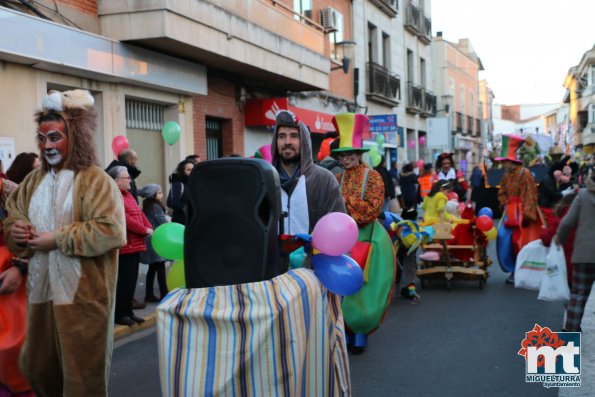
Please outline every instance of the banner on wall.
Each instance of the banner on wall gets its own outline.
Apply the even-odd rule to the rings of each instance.
[[[377,134],[383,134],[385,139],[385,143],[399,146],[402,141],[399,138],[397,120],[397,115],[392,114],[390,115],[376,115],[368,116],[369,120],[369,131],[370,135],[369,139],[374,142]]]
[[[327,113],[311,110],[290,105],[288,98],[283,98],[252,99],[247,102],[245,108],[245,119],[244,121],[246,126],[258,126],[271,127],[275,125],[276,117],[277,112],[282,109],[286,109],[291,111],[315,133],[324,133],[335,130],[334,126],[332,122],[333,115]]]

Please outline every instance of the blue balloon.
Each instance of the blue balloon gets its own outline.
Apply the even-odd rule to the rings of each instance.
[[[480,209],[477,215],[478,217],[483,215],[488,216],[491,220],[493,217],[493,211],[488,207],[484,207]]]
[[[331,256],[323,254],[317,254],[312,257],[312,263],[314,271],[316,275],[324,286],[330,291],[339,295],[346,296],[352,295],[358,292],[363,284],[363,271],[354,259],[346,255],[336,256]]]

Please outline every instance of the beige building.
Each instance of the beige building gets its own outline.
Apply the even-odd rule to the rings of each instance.
[[[564,86],[567,90],[563,102],[569,105],[569,122],[575,150],[589,154],[595,153],[595,46],[583,54],[579,64],[569,69],[568,73],[564,82]]]
[[[432,43],[432,47],[434,74],[434,90],[438,99],[438,108],[445,112],[449,119],[450,131],[452,138],[452,150],[455,154],[455,159],[457,163],[465,165],[468,173],[479,160],[483,147],[482,138],[482,123],[484,111],[480,96],[479,71],[484,70],[481,60],[474,50],[469,39],[461,39],[456,43],[449,42],[442,37],[442,32],[438,32]],[[465,159],[465,163],[460,162]]]

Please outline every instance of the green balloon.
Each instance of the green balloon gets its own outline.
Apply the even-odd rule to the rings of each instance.
[[[374,146],[372,146],[368,152],[368,153],[370,157],[371,158],[378,154],[378,148]]]
[[[177,288],[185,288],[186,283],[185,278],[185,266],[183,260],[179,260],[174,262],[172,266],[168,272],[166,278],[166,284],[169,291],[173,290]]]
[[[174,260],[184,260],[184,233],[185,227],[179,223],[171,222],[163,224],[156,228],[153,235],[152,234],[151,242],[155,252],[165,259]]]
[[[173,121],[168,121],[163,125],[162,130],[162,136],[167,144],[171,145],[175,144],[179,140],[181,132],[181,128],[179,124]]]
[[[377,152],[376,154],[371,156],[371,160],[372,164],[373,167],[377,167],[381,162],[382,158],[381,157]]]
[[[385,141],[385,138],[383,134],[377,134],[375,138],[375,140],[379,147],[382,147]]]

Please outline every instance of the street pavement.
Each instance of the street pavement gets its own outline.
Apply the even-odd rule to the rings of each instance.
[[[442,281],[435,281],[420,291],[423,300],[418,304],[412,304],[395,294],[384,323],[369,339],[369,346],[364,354],[350,357],[352,387],[354,396],[378,395],[387,396],[557,396],[558,388],[547,389],[537,383],[525,383],[525,365],[523,357],[517,355],[526,332],[530,331],[536,323],[558,332],[562,328],[563,304],[537,301],[537,292],[518,289],[504,282],[506,276],[495,262],[490,269],[490,277],[484,289],[480,290],[477,282],[456,281],[449,292]],[[110,396],[160,396],[156,335],[153,327],[127,336],[118,340],[113,356],[110,381]],[[494,247],[490,246],[489,255],[496,262]],[[564,396],[572,396],[575,390],[563,390]],[[583,395],[592,395],[583,388]]]

